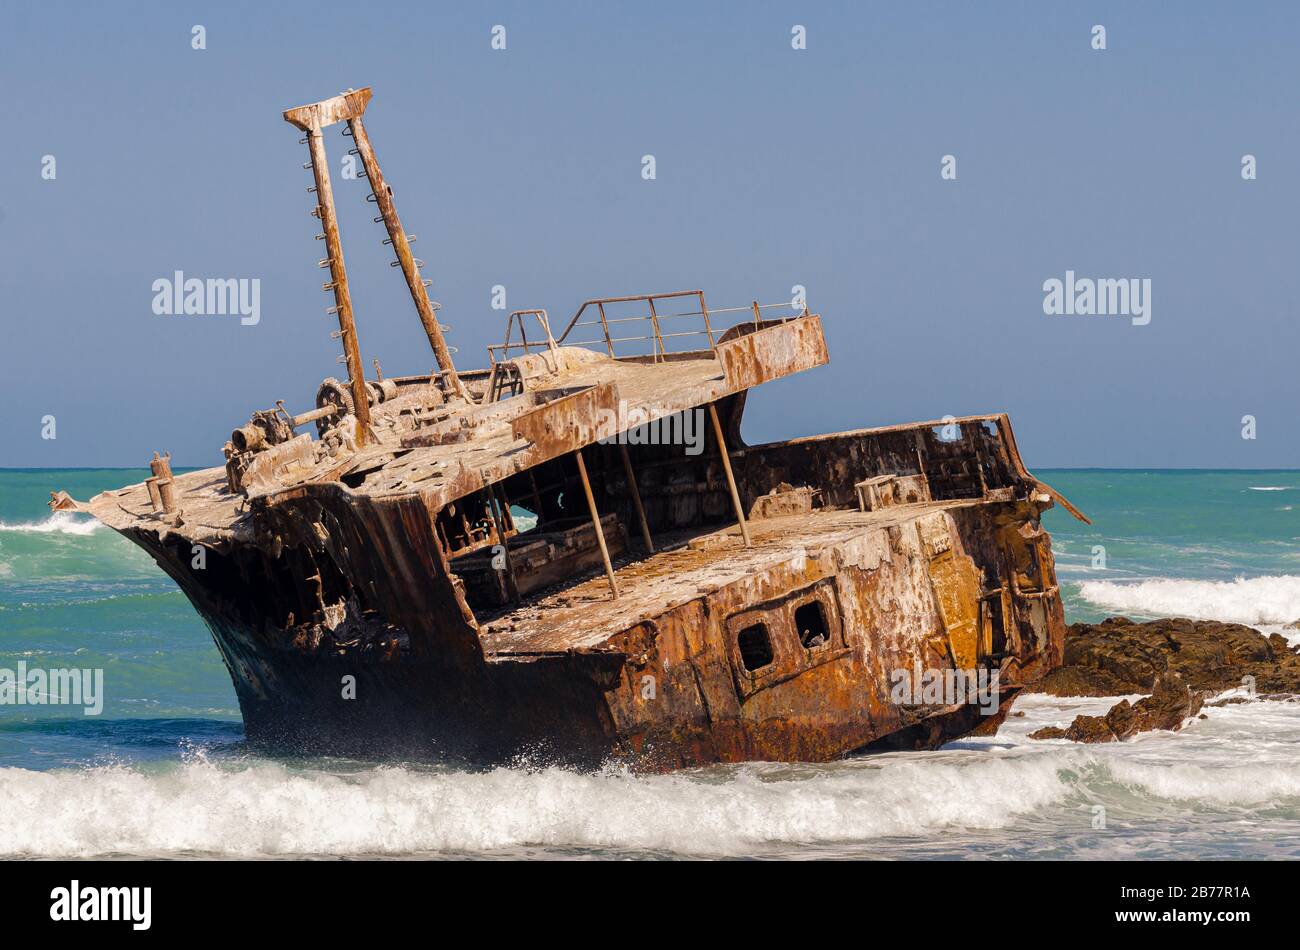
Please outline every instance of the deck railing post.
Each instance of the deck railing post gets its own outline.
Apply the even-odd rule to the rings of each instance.
[[[700,309],[702,314],[711,351],[715,350],[716,346],[711,327],[709,315],[703,292],[697,291]]]
[[[605,312],[603,302],[598,302],[597,304],[602,328],[607,346],[608,354],[612,359],[615,356]]]
[[[658,362],[660,354],[665,354],[657,313],[654,303],[654,298],[648,296],[646,299],[649,305],[650,315],[656,343],[656,354],[655,361]]]

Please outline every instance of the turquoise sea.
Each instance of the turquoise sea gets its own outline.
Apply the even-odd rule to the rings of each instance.
[[[264,758],[246,750],[233,689],[208,633],[186,600],[145,554],[112,532],[79,516],[52,516],[45,505],[53,488],[81,498],[145,478],[147,470],[0,470],[0,667],[103,669],[103,710],[93,717],[67,706],[0,705],[0,856],[514,856],[1205,857],[1300,857],[1300,704],[1254,702],[1217,708],[1178,734],[1149,734],[1122,745],[1087,747],[1025,738],[1036,727],[1107,709],[1111,701],[1023,697],[997,737],[957,742],[933,753],[881,755],[821,766],[753,764],[658,776],[523,767],[474,772],[411,764]],[[1093,518],[1093,526],[1079,524],[1058,508],[1048,514],[1069,621],[1179,615],[1244,622],[1298,639],[1284,624],[1300,619],[1300,471],[1041,470],[1037,473]]]

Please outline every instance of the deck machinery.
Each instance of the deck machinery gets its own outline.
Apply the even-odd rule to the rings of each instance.
[[[1064,623],[1051,548],[1039,515],[1062,498],[1025,470],[1005,414],[851,431],[751,446],[739,432],[748,389],[828,362],[821,318],[804,305],[710,310],[700,290],[587,300],[556,338],[544,310],[511,313],[503,343],[489,348],[488,369],[459,373],[362,121],[369,88],[284,113],[306,136],[328,271],[349,379],[324,381],[313,408],[293,416],[277,403],[231,433],[224,467],[173,474],[168,457],[155,456],[149,480],[81,502],[56,492],[51,507],[88,512],[149,552],[186,594],[210,629],[234,683],[250,743],[275,749],[363,756],[409,756],[491,764],[526,759],[594,766],[612,761],[655,770],[748,760],[829,760],[862,750],[933,747],[959,735],[996,729],[1019,688],[1061,663]],[[337,122],[351,138],[439,369],[425,377],[365,377],[321,134]],[[996,672],[996,712],[949,694],[898,701],[898,671]]]

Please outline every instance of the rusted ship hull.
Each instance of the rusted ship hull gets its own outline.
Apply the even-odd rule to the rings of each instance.
[[[1064,623],[1050,549],[1038,515],[1051,501],[1044,486],[1021,474],[1004,416],[959,423],[960,438],[946,443],[937,424],[848,433],[738,450],[731,455],[739,489],[751,512],[752,547],[742,547],[734,527],[672,529],[673,510],[727,511],[720,480],[704,476],[701,496],[655,495],[651,458],[641,460],[641,492],[662,545],[657,553],[629,552],[616,562],[623,597],[611,600],[598,571],[552,595],[483,615],[481,627],[464,601],[429,580],[453,569],[434,542],[434,520],[417,496],[373,502],[333,485],[313,486],[258,507],[261,542],[209,549],[204,571],[191,569],[191,546],[178,534],[128,531],[182,587],[208,624],[234,681],[250,742],[283,751],[447,759],[462,762],[557,761],[590,767],[615,760],[655,770],[745,760],[829,760],[869,748],[931,748],[957,736],[997,728],[1019,686],[1061,662]],[[899,703],[892,694],[897,671],[996,669],[1000,694],[992,712],[973,703]],[[928,498],[859,511],[853,483],[900,472],[924,481]],[[592,475],[616,517],[632,518],[626,486],[614,483],[616,448],[600,445],[591,455]],[[766,626],[772,662],[748,671],[736,637],[758,623]],[[795,627],[795,612],[808,603],[819,604],[826,641],[806,649]],[[818,508],[767,491],[781,482],[817,486]],[[578,624],[589,642],[575,646],[567,624]]]

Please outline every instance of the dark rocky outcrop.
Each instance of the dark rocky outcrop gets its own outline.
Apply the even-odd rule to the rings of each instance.
[[[1046,727],[1030,734],[1030,738],[1037,739],[1065,738],[1077,742],[1094,743],[1125,740],[1139,732],[1160,729],[1177,731],[1184,722],[1198,714],[1204,701],[1204,693],[1191,689],[1175,672],[1157,678],[1151,695],[1132,704],[1126,699],[1121,701],[1102,716],[1078,716],[1068,728]]]
[[[1034,685],[1034,691],[1059,696],[1102,696],[1152,692],[1156,679],[1168,672],[1177,673],[1192,690],[1218,692],[1241,686],[1245,676],[1255,676],[1255,689],[1261,693],[1300,693],[1300,656],[1288,648],[1285,639],[1277,634],[1267,637],[1247,625],[1171,618],[1141,623],[1117,616],[1096,624],[1075,624],[1068,627],[1063,665]]]
[[[1240,624],[1172,619],[1140,623],[1118,616],[1097,624],[1074,624],[1068,629],[1063,665],[1036,684],[1033,690],[1057,696],[1111,696],[1139,693],[1152,694],[1134,703],[1122,700],[1103,716],[1078,716],[1068,728],[1047,727],[1030,734],[1033,739],[1064,738],[1083,743],[1124,740],[1141,731],[1178,728],[1198,713],[1208,696],[1245,685],[1246,677],[1254,677],[1255,694],[1267,698],[1286,698],[1300,693],[1300,657],[1278,633],[1267,637],[1252,628]]]

